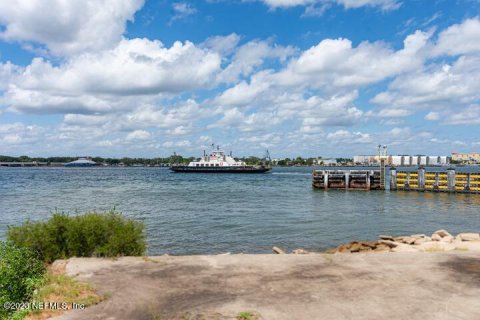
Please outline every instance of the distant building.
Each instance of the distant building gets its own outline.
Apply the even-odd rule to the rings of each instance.
[[[429,166],[448,165],[450,162],[450,158],[446,156],[420,156],[400,155],[395,156],[388,156],[386,161],[387,165],[396,166],[419,166],[417,165]],[[354,164],[359,165],[377,165],[381,162],[378,155],[360,155],[358,156],[354,156]]]
[[[452,153],[452,161],[459,163],[468,164],[479,164],[480,162],[480,153],[474,152],[470,153]]]
[[[313,161],[314,166],[315,165],[320,165],[331,166],[335,166],[338,164],[336,159],[326,158],[318,158]]]
[[[65,167],[89,167],[96,166],[97,164],[97,163],[89,159],[85,158],[78,158],[80,159],[64,164]]]

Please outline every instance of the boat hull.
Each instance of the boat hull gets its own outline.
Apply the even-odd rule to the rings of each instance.
[[[177,166],[173,166],[169,169],[175,172],[186,173],[247,173],[251,174],[256,173],[263,173],[267,172],[271,170],[271,168],[261,166],[259,167],[201,167]]]

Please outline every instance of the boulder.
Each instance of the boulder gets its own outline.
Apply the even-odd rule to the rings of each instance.
[[[274,253],[279,254],[285,254],[285,251],[278,247],[274,246],[272,249]]]
[[[381,244],[378,244],[374,250],[376,252],[388,252],[390,251],[390,247],[388,245],[380,243]]]
[[[417,238],[414,243],[415,245],[419,245],[428,241],[426,238]]]
[[[384,240],[388,240],[393,241],[394,239],[394,237],[389,235],[379,235],[379,239]]]
[[[351,244],[350,248],[350,252],[358,252],[362,249],[362,245],[359,243],[355,242]]]
[[[422,238],[424,238],[428,237],[424,234],[416,234],[409,236],[416,239]]]
[[[448,236],[452,236],[449,232],[443,229],[439,230],[438,230],[433,233],[436,234],[437,234],[443,238],[444,237]]]
[[[442,238],[439,234],[433,233],[431,239],[434,241],[440,241]]]
[[[463,241],[479,241],[480,239],[480,234],[478,233],[461,233],[456,236]]]
[[[444,236],[446,237],[442,237],[440,241],[441,242],[452,243],[454,239],[454,237],[452,236]]]
[[[413,237],[404,237],[403,242],[407,244],[414,244],[417,239]]]
[[[379,243],[384,244],[391,248],[394,248],[398,246],[399,245],[401,245],[401,243],[393,241],[385,240],[380,240]]]

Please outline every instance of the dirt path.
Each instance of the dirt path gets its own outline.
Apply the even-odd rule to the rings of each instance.
[[[234,319],[240,311],[257,311],[263,319],[366,319],[402,319],[441,320],[480,319],[480,254],[467,252],[449,252],[445,253],[411,253],[278,255],[236,255],[132,258],[128,257],[115,260],[101,259],[71,259],[67,265],[66,272],[94,285],[100,293],[110,296],[107,301],[84,310],[76,310],[57,319]]]

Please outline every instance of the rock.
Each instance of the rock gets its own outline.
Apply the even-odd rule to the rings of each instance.
[[[350,247],[350,252],[359,252],[363,246],[359,243],[354,242]]]
[[[444,237],[448,236],[452,236],[449,232],[443,229],[439,230],[438,230],[433,233],[436,234],[437,234],[443,238]]]
[[[397,236],[399,237],[394,237],[394,240],[393,241],[397,242],[402,243],[405,237],[403,236]]]
[[[403,242],[407,244],[414,244],[417,239],[413,237],[404,237]]]
[[[388,240],[393,241],[394,239],[394,237],[389,235],[379,235],[379,239],[384,240]]]
[[[294,250],[291,252],[294,254],[308,254],[309,252],[303,249],[299,248]]]
[[[439,241],[449,243],[453,242],[454,238],[453,236],[446,236],[440,239],[442,240]]]
[[[409,236],[416,239],[422,238],[424,238],[428,237],[424,234],[416,234]]]
[[[433,233],[431,239],[434,241],[440,241],[442,238],[439,234]]]
[[[285,254],[285,251],[278,247],[274,246],[272,249],[274,253],[279,254]]]
[[[391,249],[392,252],[415,252],[419,251],[414,247],[406,244],[400,244],[394,248]]]
[[[380,243],[381,244],[378,244],[374,250],[376,252],[388,252],[390,251],[390,247],[388,245]]]
[[[426,238],[417,238],[414,243],[415,245],[419,245],[428,241]]]
[[[461,233],[456,236],[459,238],[463,241],[476,241],[480,240],[480,234],[478,233]]]
[[[391,248],[394,248],[401,244],[398,242],[386,240],[380,240],[379,242],[382,244],[384,244]]]
[[[342,253],[350,253],[350,245],[342,245],[338,247],[337,252]]]

